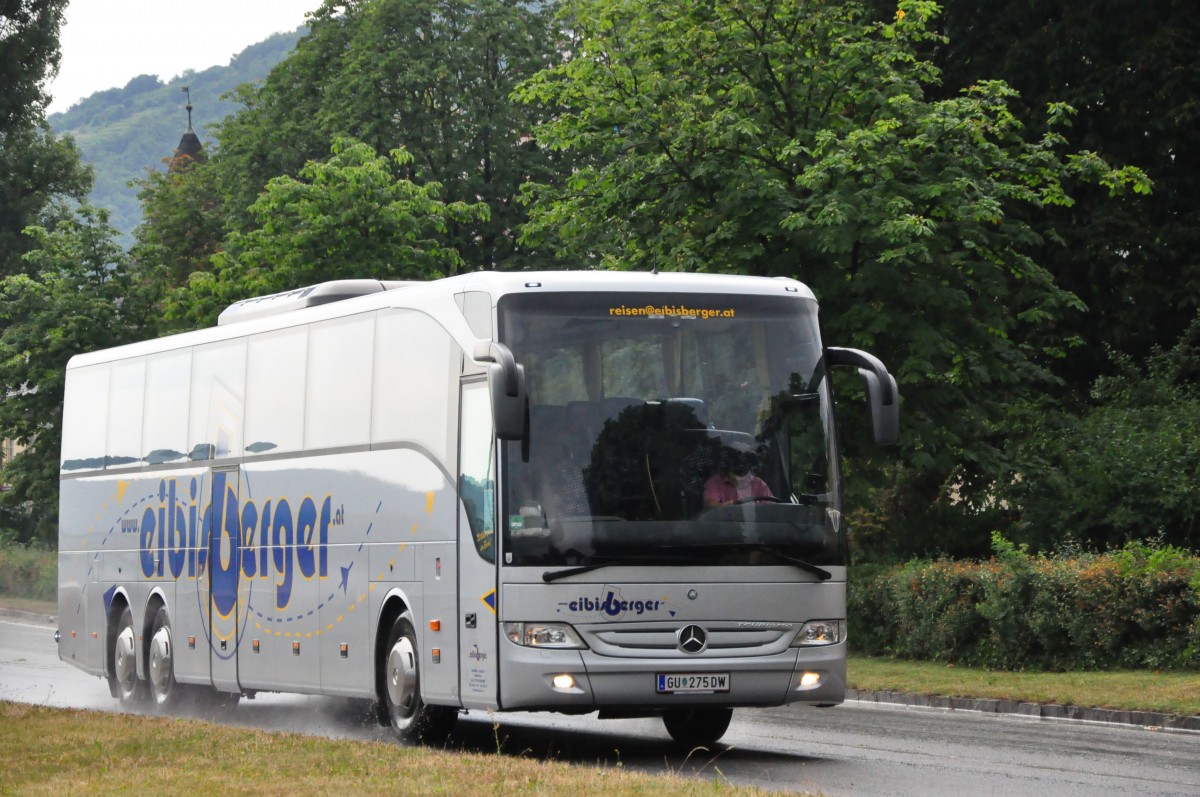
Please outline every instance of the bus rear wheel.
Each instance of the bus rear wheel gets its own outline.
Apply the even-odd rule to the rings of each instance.
[[[714,744],[724,735],[731,721],[733,711],[731,708],[708,707],[704,708],[679,709],[666,712],[663,716],[664,726],[674,741],[681,745],[689,748],[704,747]]]
[[[133,626],[132,613],[130,607],[125,607],[119,617],[113,645],[111,684],[113,692],[123,706],[130,707],[138,707],[145,702],[146,692],[146,682],[139,679],[137,673],[138,646],[136,633]]]
[[[389,632],[383,654],[383,682],[380,700],[381,717],[385,717],[396,736],[402,741],[438,744],[444,741],[453,729],[458,713],[455,708],[425,704],[421,696],[419,664],[420,660],[417,637],[410,613],[405,613],[396,618]]]
[[[173,663],[174,646],[168,612],[164,606],[157,610],[152,628],[147,666],[149,678],[149,690],[155,706],[161,710],[167,710],[177,706],[182,696],[183,687],[175,681]]]

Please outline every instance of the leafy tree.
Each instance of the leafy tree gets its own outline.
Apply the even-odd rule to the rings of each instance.
[[[813,286],[825,308],[823,322],[830,340],[875,350],[893,367],[904,395],[903,466],[890,477],[902,485],[895,504],[908,514],[909,531],[923,527],[930,506],[956,486],[966,508],[979,501],[1006,467],[1003,432],[1011,404],[1053,382],[1046,364],[1061,352],[1031,342],[1031,330],[1079,303],[1029,254],[1041,239],[1022,215],[1072,203],[1065,181],[1089,180],[1110,191],[1149,189],[1143,175],[1132,169],[1115,169],[1091,152],[1068,152],[1060,130],[1071,110],[1052,105],[1042,136],[1030,136],[1010,108],[1017,95],[1002,81],[980,81],[951,98],[929,99],[940,73],[919,51],[942,41],[929,29],[937,7],[930,2],[901,2],[893,20],[874,23],[858,3],[666,0],[651,6],[632,0],[580,0],[563,20],[579,36],[569,62],[539,74],[519,89],[520,97],[565,110],[536,131],[542,146],[579,153],[586,161],[564,185],[530,185],[528,240],[554,245],[561,254],[615,268],[706,270],[796,276]]]
[[[0,141],[11,131],[26,129],[36,124],[42,117],[47,99],[43,90],[44,81],[57,72],[60,56],[58,36],[68,0],[0,0],[0,73],[4,78],[5,91],[0,94]]]
[[[335,137],[348,136],[366,142],[381,156],[400,146],[413,155],[404,165],[405,178],[441,182],[448,201],[485,202],[492,210],[491,217],[448,221],[447,239],[470,267],[527,266],[530,253],[518,246],[514,236],[526,213],[515,200],[519,185],[528,178],[548,179],[555,157],[528,143],[528,135],[540,113],[537,108],[514,104],[508,96],[519,81],[558,59],[557,35],[546,5],[512,0],[329,0],[309,18],[310,32],[259,88],[243,87],[238,97],[246,108],[220,126],[220,150],[213,160],[235,229],[245,231],[257,223],[247,209],[270,179],[282,175],[295,176],[307,161],[323,158]]]
[[[48,122],[58,135],[71,135],[84,158],[95,171],[95,186],[89,196],[89,203],[108,209],[125,245],[133,244],[135,227],[142,221],[142,207],[139,203],[140,183],[148,170],[161,170],[162,159],[172,153],[185,128],[182,87],[189,86],[194,105],[194,131],[206,146],[215,142],[207,128],[239,108],[228,95],[244,83],[260,83],[272,68],[292,50],[303,29],[279,34],[246,48],[227,63],[199,71],[188,70],[165,83],[152,75],[138,75],[122,87],[99,91],[83,99],[64,112],[49,115]],[[185,230],[174,230],[164,235],[183,238]],[[187,257],[182,250],[173,256]]]
[[[1024,465],[1020,477],[1010,484],[1004,497],[1019,510],[1019,524],[1014,531],[1025,541],[1043,549],[1052,547],[1067,529],[1076,540],[1097,547],[1118,547],[1128,542],[1157,537],[1171,545],[1200,549],[1200,319],[1198,315],[1172,349],[1155,351],[1142,362],[1110,350],[1114,374],[1096,379],[1091,393],[1092,403],[1079,417],[1063,412],[1044,418],[1036,433],[1020,441],[1020,458]]]
[[[439,183],[420,185],[395,175],[411,163],[411,155],[399,148],[386,157],[376,156],[370,145],[338,138],[328,161],[307,163],[297,179],[286,175],[273,179],[250,209],[259,226],[245,233],[235,232],[229,236],[226,249],[215,255],[213,272],[194,272],[186,286],[174,299],[174,313],[196,322],[210,323],[219,311],[232,302],[252,296],[268,294],[328,280],[369,276],[381,279],[425,279],[446,276],[462,266],[458,252],[441,242],[448,224],[487,220],[488,208],[481,203],[442,202]]]
[[[1113,202],[1104,192],[1081,186],[1072,192],[1077,202],[1029,217],[1044,238],[1035,255],[1061,285],[1081,298],[1088,312],[1067,315],[1054,324],[1059,336],[1085,342],[1054,368],[1083,399],[1098,373],[1114,373],[1107,347],[1141,359],[1154,345],[1167,350],[1179,339],[1200,306],[1200,97],[1200,5],[1178,2],[1139,3],[1127,0],[1074,3],[1057,0],[1006,0],[986,4],[949,0],[937,24],[950,42],[932,54],[943,71],[939,96],[948,96],[984,78],[1002,78],[1021,94],[1011,111],[1036,130],[1047,102],[1064,101],[1076,109],[1070,128],[1071,140],[1107,158],[1119,158],[1142,167],[1155,184],[1153,195]],[[894,14],[895,3],[875,2],[879,14]]]
[[[23,271],[21,256],[29,247],[29,241],[21,233],[27,225],[50,220],[42,214],[61,214],[65,212],[64,199],[83,199],[90,187],[90,172],[82,166],[71,140],[56,138],[45,124],[44,110],[47,99],[41,86],[57,69],[59,58],[58,35],[66,0],[0,0],[0,75],[5,89],[0,94],[0,276]]]
[[[73,354],[126,343],[143,337],[146,320],[150,315],[145,296],[130,273],[128,257],[115,242],[116,232],[108,223],[105,211],[83,206],[75,214],[59,221],[54,228],[32,227],[27,231],[34,245],[25,257],[25,272],[0,279],[0,389],[5,397],[0,403],[0,435],[26,447],[3,467],[3,481],[11,488],[0,495],[0,506],[8,518],[19,517],[18,540],[35,539],[53,543],[56,528],[59,460],[65,366]]]
[[[942,68],[942,85],[937,96],[947,96],[983,78],[1002,78],[1021,94],[1012,104],[1013,114],[1037,130],[1045,103],[1063,101],[1076,109],[1069,132],[1073,141],[1103,156],[1138,164],[1154,182],[1153,196],[1116,201],[1083,185],[1072,192],[1077,202],[1030,216],[1032,227],[1045,234],[1036,254],[1063,287],[1078,295],[1088,310],[1056,320],[1055,334],[1085,343],[1054,367],[1082,401],[1097,373],[1113,372],[1106,348],[1142,357],[1152,346],[1170,347],[1186,328],[1200,304],[1200,113],[1195,98],[1200,90],[1200,50],[1194,45],[1200,30],[1200,7],[1184,2],[1161,2],[1148,6],[1128,0],[1100,0],[1083,4],[1055,1],[1008,0],[987,3],[947,1],[937,27],[949,36],[949,44],[930,54]],[[876,14],[894,14],[893,2],[875,0]]]
[[[143,220],[135,231],[136,242],[131,251],[141,268],[165,293],[184,284],[191,274],[210,269],[215,255],[223,249],[227,223],[221,196],[214,182],[214,173],[199,162],[175,163],[168,171],[152,172],[141,182],[138,196],[143,208]]]
[[[85,199],[91,184],[91,171],[81,163],[78,153],[70,139],[56,137],[42,121],[28,128],[11,131],[0,137],[0,275],[18,273],[27,269],[21,258],[32,243],[23,233],[24,227],[34,224],[53,225],[55,219],[69,215],[71,204]]]

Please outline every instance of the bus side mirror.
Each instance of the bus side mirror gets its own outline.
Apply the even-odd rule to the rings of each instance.
[[[487,371],[494,423],[497,437],[504,440],[522,440],[526,433],[526,389],[524,367],[516,363],[511,350],[501,342],[481,341],[474,347],[473,358],[478,362],[488,362]]]
[[[830,347],[825,350],[826,364],[831,367],[842,366],[857,367],[866,387],[872,420],[873,441],[879,445],[892,445],[897,442],[899,434],[899,395],[896,381],[879,359],[868,353],[855,349]]]

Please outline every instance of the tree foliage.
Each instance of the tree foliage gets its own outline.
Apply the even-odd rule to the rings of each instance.
[[[211,320],[234,300],[340,277],[425,278],[481,267],[559,266],[714,271],[799,277],[818,292],[828,342],[865,347],[883,356],[902,382],[904,438],[891,460],[859,443],[856,423],[845,423],[851,487],[873,484],[873,505],[857,494],[857,540],[869,520],[885,554],[981,554],[999,523],[1015,538],[1041,544],[1068,527],[1095,545],[1134,537],[1138,524],[1194,546],[1194,374],[1174,365],[1192,357],[1190,337],[1173,350],[1200,303],[1197,276],[1197,104],[1200,12],[1178,2],[1149,13],[1122,0],[1086,5],[1005,0],[999,4],[804,0],[658,0],[576,0],[564,5],[503,0],[327,0],[309,19],[310,31],[260,86],[243,86],[234,99],[245,107],[220,125],[207,163],[143,182],[144,221],[132,253],[86,254],[109,234],[92,210],[75,217],[66,200],[83,196],[89,179],[69,141],[51,136],[42,123],[43,97],[19,94],[52,70],[57,54],[42,34],[58,26],[63,0],[0,0],[0,69],[15,88],[0,105],[20,125],[0,129],[0,263],[4,367],[14,398],[0,420],[22,439],[41,441],[20,466],[54,480],[47,434],[29,418],[54,418],[50,405],[29,408],[55,386],[48,366],[16,383],[23,357],[43,368],[34,341],[71,340],[81,349]],[[55,322],[88,312],[112,327],[90,340]],[[31,474],[7,504],[34,494]],[[18,45],[42,60],[8,58]],[[114,300],[122,284],[131,292],[128,306]]]
[[[83,167],[71,140],[55,137],[45,122],[44,82],[56,72],[59,59],[58,35],[66,0],[0,0],[0,75],[5,89],[0,94],[0,407],[0,437],[28,447],[10,461],[1,462],[0,478],[9,489],[0,494],[0,524],[24,541],[35,535],[52,540],[57,503],[58,420],[61,414],[61,369],[66,361],[63,339],[70,336],[56,312],[47,312],[46,294],[58,289],[57,277],[40,274],[47,258],[53,258],[51,238],[29,237],[24,232],[29,225],[71,224],[70,201],[83,199],[90,187],[91,173]]]
[[[108,224],[106,212],[85,206],[71,216],[60,220],[54,228],[32,227],[27,231],[34,244],[27,256],[25,272],[0,279],[0,389],[6,397],[0,403],[0,434],[26,448],[3,467],[3,480],[10,489],[0,494],[0,506],[9,518],[20,517],[19,539],[54,540],[65,365],[74,354],[126,343],[144,337],[146,320],[150,315],[144,292],[132,277],[128,258],[116,242],[116,231]]]
[[[214,255],[223,250],[227,224],[223,208],[223,199],[214,181],[213,171],[201,168],[201,162],[187,162],[166,171],[150,173],[141,181],[138,196],[142,206],[142,222],[135,230],[136,243],[131,251],[143,270],[153,273],[156,282],[165,290],[183,285],[191,274],[210,269]]]
[[[27,225],[49,221],[51,215],[65,212],[64,200],[83,200],[90,187],[91,173],[80,164],[78,154],[70,140],[56,137],[46,125],[44,112],[47,99],[42,88],[44,81],[56,72],[59,59],[58,35],[66,0],[0,0],[0,75],[5,89],[0,93],[0,276],[24,270],[20,256],[29,249],[29,241],[21,233]]]
[[[1104,156],[1140,166],[1155,183],[1153,195],[1112,202],[1106,192],[1080,187],[1072,193],[1077,202],[1029,216],[1032,227],[1047,234],[1035,254],[1062,286],[1079,296],[1088,312],[1062,317],[1055,325],[1058,335],[1086,343],[1054,367],[1078,396],[1084,399],[1097,373],[1113,372],[1106,347],[1141,359],[1152,347],[1170,348],[1184,332],[1200,305],[1200,73],[1200,5],[1178,2],[1138,3],[1131,0],[1101,0],[1084,4],[1050,0],[1007,0],[988,4],[948,0],[937,24],[950,41],[933,56],[944,72],[940,94],[948,95],[985,78],[1002,78],[1021,94],[1012,105],[1013,114],[1038,130],[1046,103],[1065,101],[1075,109],[1069,132],[1073,141]],[[880,15],[895,5],[877,2]]]
[[[91,171],[79,160],[79,154],[70,139],[56,137],[42,120],[23,129],[10,131],[0,138],[0,275],[23,272],[28,268],[21,258],[33,242],[22,233],[26,226],[36,224],[52,225],[55,219],[69,215],[71,204],[84,200],[91,185]]]
[[[393,150],[388,157],[376,156],[371,146],[347,139],[337,139],[329,160],[308,162],[297,178],[283,176],[273,179],[250,209],[258,225],[247,233],[233,232],[226,241],[226,248],[214,257],[214,270],[193,273],[184,289],[173,298],[174,313],[202,323],[211,323],[219,311],[234,301],[325,281],[369,276],[381,279],[431,279],[454,273],[463,263],[456,250],[445,245],[444,238],[450,223],[467,224],[488,219],[488,207],[482,203],[442,202],[439,183],[418,184],[398,176],[413,159],[404,149]]]
[[[60,56],[58,36],[68,0],[0,0],[0,73],[4,78],[4,91],[0,93],[0,142],[10,131],[27,129],[35,125],[42,117],[47,99],[43,89],[44,82],[57,72]]]
[[[1019,523],[1013,532],[1040,549],[1052,546],[1066,531],[1077,540],[1099,548],[1155,537],[1171,544],[1200,549],[1200,413],[1200,320],[1198,316],[1172,349],[1153,351],[1142,363],[1110,349],[1114,374],[1097,378],[1091,391],[1092,404],[1078,415],[1059,413],[1046,416],[1018,446],[1023,469],[1006,489],[1005,498],[1019,510]]]
[[[1030,254],[1041,240],[1026,214],[1072,203],[1067,181],[1088,180],[1110,191],[1150,188],[1138,170],[1112,168],[1095,153],[1070,151],[1060,131],[1071,110],[1052,106],[1042,135],[1031,135],[1011,110],[1017,94],[1001,81],[980,81],[950,98],[929,98],[940,72],[920,51],[941,42],[930,26],[937,7],[927,2],[902,2],[893,20],[874,23],[856,3],[667,0],[650,6],[631,0],[581,0],[564,20],[579,36],[571,61],[537,75],[518,91],[523,98],[567,109],[536,131],[542,146],[579,153],[586,162],[562,184],[531,186],[529,237],[573,259],[618,268],[701,270],[796,276],[812,286],[823,303],[823,323],[832,342],[864,346],[882,355],[897,375],[904,398],[903,457],[928,500],[954,480],[965,494],[984,489],[1006,465],[1002,431],[1010,403],[1053,382],[1047,364],[1058,352],[1032,334],[1043,323],[1079,303]]]
[[[139,201],[140,186],[130,182],[145,179],[148,172],[161,174],[163,159],[172,154],[186,126],[182,88],[188,86],[194,106],[194,130],[205,145],[216,142],[207,129],[239,107],[230,95],[241,84],[262,82],[270,70],[292,50],[303,29],[277,34],[238,53],[228,63],[197,71],[188,70],[164,82],[154,75],[143,74],[130,79],[125,86],[103,90],[86,97],[66,111],[49,115],[48,121],[55,133],[71,136],[96,177],[88,202],[111,211],[110,221],[119,231],[126,246],[132,244],[134,231],[142,219],[143,206]]]
[[[282,175],[295,176],[307,161],[324,158],[336,137],[352,137],[369,145],[381,156],[400,146],[411,154],[402,174],[409,179],[440,182],[449,202],[487,203],[492,215],[464,221],[449,219],[445,239],[472,269],[526,262],[527,253],[517,246],[515,236],[525,211],[515,200],[520,183],[531,177],[546,178],[554,159],[526,141],[539,112],[516,105],[508,98],[517,82],[557,59],[556,33],[545,5],[508,0],[329,0],[309,18],[310,31],[290,57],[276,67],[261,87],[244,87],[238,97],[246,107],[220,126],[220,151],[213,160],[235,229],[247,230],[257,223],[247,211],[269,180]]]

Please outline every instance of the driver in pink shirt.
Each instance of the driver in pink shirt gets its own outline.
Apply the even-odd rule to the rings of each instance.
[[[705,484],[703,497],[706,508],[732,504],[739,501],[750,502],[760,498],[771,499],[773,495],[766,482],[753,473],[753,469],[757,462],[757,457],[749,444],[742,442],[733,442],[721,454],[721,470],[709,478]]]

